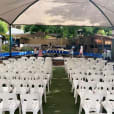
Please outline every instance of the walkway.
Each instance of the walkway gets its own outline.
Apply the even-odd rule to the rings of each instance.
[[[50,92],[47,97],[47,103],[42,107],[44,107],[43,111],[44,109],[44,114],[78,114],[78,106],[74,104],[73,92],[72,94],[71,91],[71,86],[68,80],[67,75],[65,72],[64,67],[54,67],[53,70],[53,76]]]

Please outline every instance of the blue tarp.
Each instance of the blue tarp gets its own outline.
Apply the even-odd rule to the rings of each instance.
[[[49,50],[47,51],[43,51],[43,54],[49,53],[50,54],[59,54],[68,55],[71,53],[68,51],[63,51],[55,50],[57,51],[53,50]],[[27,51],[23,52],[12,52],[12,56],[17,56],[30,55],[34,54],[34,52],[32,51]],[[84,57],[85,56],[91,57],[102,58],[102,54],[96,53],[98,54],[92,53],[84,53]],[[0,57],[8,57],[9,55],[8,51],[7,53],[0,53]],[[74,55],[79,55],[79,52],[74,52]]]
[[[63,51],[55,50],[57,51],[53,50],[49,50],[47,51],[43,51],[43,54],[49,53],[54,54],[55,53],[56,54],[60,54],[69,55],[71,53],[68,51]],[[84,53],[84,56],[94,57],[98,58],[102,58],[102,54],[98,53]],[[74,52],[75,57],[77,55],[79,55],[79,52]]]
[[[12,52],[11,56],[12,55],[13,56],[18,56],[29,55],[33,54],[33,51],[26,51],[24,52]],[[7,53],[0,53],[0,57],[8,57],[10,55],[8,51]]]

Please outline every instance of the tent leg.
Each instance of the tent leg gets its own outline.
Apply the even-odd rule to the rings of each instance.
[[[112,39],[111,52],[112,56],[111,54],[112,57],[113,62],[114,60],[114,39]]]
[[[11,29],[11,25],[9,25],[9,36],[10,40],[9,49],[9,55],[11,58],[12,54],[12,40]]]

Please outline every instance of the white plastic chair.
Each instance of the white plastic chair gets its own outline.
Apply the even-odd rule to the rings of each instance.
[[[47,102],[47,99],[46,99],[46,85],[43,83],[43,81],[40,80],[35,80],[35,81],[29,81],[29,86],[31,88],[30,90],[33,90],[31,91],[33,94],[34,92],[39,92],[42,98],[44,94],[44,100],[45,100],[45,104]],[[32,89],[32,88],[34,88]],[[33,92],[33,91],[35,91]],[[37,90],[36,90],[37,89]]]
[[[82,108],[84,109],[85,113],[86,114],[88,114],[92,111],[98,113],[100,113],[101,108],[100,101],[101,103],[101,98],[98,94],[94,94],[94,93],[88,91],[88,93],[86,90],[86,92],[81,99],[80,107],[79,112],[79,114],[81,114]]]
[[[2,112],[8,111],[11,113],[9,114],[14,114],[17,108],[18,108],[18,106],[20,110],[20,105],[20,101],[17,100],[16,94],[10,93],[0,93],[0,101],[1,99],[0,106],[0,114],[2,114]],[[19,110],[19,112],[21,111]]]
[[[40,95],[36,94],[23,94],[19,97],[21,98],[22,110],[22,114],[26,114],[26,112],[33,112],[33,114],[37,114],[40,110],[41,114],[43,114],[42,104],[42,100]]]
[[[103,107],[106,109],[107,113],[108,114],[112,114],[114,111],[114,94],[110,94],[108,93],[106,97],[106,100],[102,102]]]

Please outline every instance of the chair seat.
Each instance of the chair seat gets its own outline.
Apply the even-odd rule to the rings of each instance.
[[[16,100],[10,100],[2,102],[1,101],[0,109],[1,107],[2,111],[10,111],[8,110],[12,111],[10,110],[14,111],[19,107],[20,103],[20,101]]]
[[[31,101],[33,102],[28,101],[24,101],[22,104],[22,110],[24,111],[31,112],[40,110],[41,102],[39,105],[39,101]]]
[[[110,111],[113,112],[114,112],[114,101],[105,101],[102,103],[105,109]]]
[[[89,112],[93,111],[98,113],[99,111],[100,113],[100,103],[96,101],[88,100],[86,102],[85,100],[83,104],[82,102],[82,106],[84,110]]]

